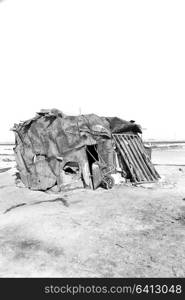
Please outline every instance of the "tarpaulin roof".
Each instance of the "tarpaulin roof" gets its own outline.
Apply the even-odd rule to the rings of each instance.
[[[111,133],[118,133],[130,131],[137,132],[141,132],[140,126],[136,124],[131,122],[125,121],[116,117],[104,118],[106,117],[100,117],[94,114],[81,115],[77,116],[72,116],[64,115],[61,111],[54,109],[50,110],[43,110],[40,112],[33,118],[18,125],[14,126],[14,130],[19,133],[20,138],[24,139],[29,132],[29,135],[32,139],[32,147],[34,147],[37,152],[44,151],[43,145],[49,149],[51,141],[55,143],[58,150],[60,154],[64,153],[69,150],[74,148],[78,148],[84,145],[89,145],[96,144],[99,139],[104,138],[111,138]]]
[[[142,133],[141,126],[137,124],[133,120],[128,122],[128,121],[123,120],[117,117],[108,117],[105,119],[109,122],[110,126],[110,129],[112,133],[122,133],[129,132],[138,133]]]

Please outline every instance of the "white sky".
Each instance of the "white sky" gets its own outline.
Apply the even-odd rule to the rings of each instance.
[[[0,141],[14,141],[13,133],[8,130],[15,123],[32,117],[42,108],[57,108],[68,114],[79,114],[79,107],[83,113],[96,113],[100,115],[117,116],[127,120],[134,119],[145,128],[144,137],[155,138],[176,138],[185,139],[184,113],[183,106],[185,99],[185,0],[175,0],[134,0],[83,0],[0,0],[0,99],[1,103],[0,114]]]

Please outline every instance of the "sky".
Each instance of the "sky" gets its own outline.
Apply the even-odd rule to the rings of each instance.
[[[81,113],[95,113],[102,116],[117,116],[126,120],[134,120],[143,126],[143,138],[160,139],[185,139],[184,121],[185,79],[185,0],[175,0],[51,0],[0,0],[0,142],[14,141],[14,136],[10,129],[15,123],[34,117],[36,112],[43,108],[57,108],[68,114],[75,115]]]

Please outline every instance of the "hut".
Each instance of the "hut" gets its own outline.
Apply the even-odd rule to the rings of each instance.
[[[35,190],[47,190],[57,185],[59,191],[65,182],[66,174],[70,172],[78,175],[84,187],[94,189],[101,185],[107,188],[113,186],[113,179],[110,175],[120,170],[122,176],[135,182],[155,181],[160,177],[154,168],[144,148],[140,135],[142,132],[140,126],[133,121],[125,121],[116,117],[100,117],[94,114],[74,116],[69,116],[56,109],[39,111],[34,118],[14,125],[13,130],[15,134],[15,145],[14,152],[18,170],[22,181],[26,187]]]

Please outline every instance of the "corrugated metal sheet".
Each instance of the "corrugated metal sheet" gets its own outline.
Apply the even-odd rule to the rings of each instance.
[[[141,139],[138,135],[130,134],[113,134],[113,138],[115,142],[117,150],[118,150],[128,169],[130,173],[132,181],[138,183],[149,182],[153,182],[157,181],[160,177],[156,170],[155,169],[145,148]]]

